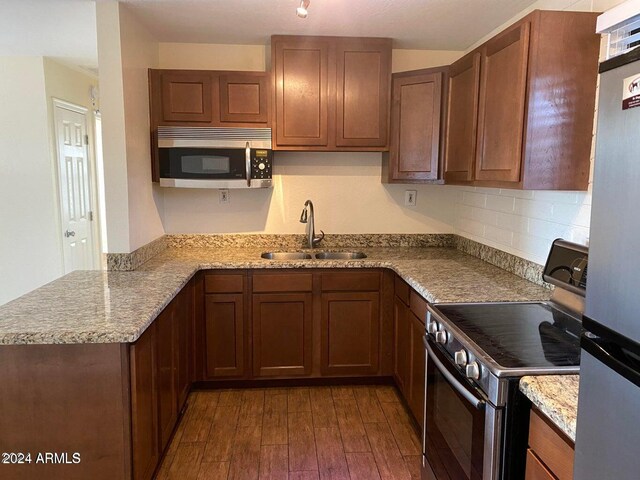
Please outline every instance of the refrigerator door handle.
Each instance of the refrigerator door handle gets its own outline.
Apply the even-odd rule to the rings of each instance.
[[[622,347],[618,344],[592,334],[587,333],[582,335],[581,340],[581,345],[583,349],[589,353],[595,358],[640,388],[640,357]]]

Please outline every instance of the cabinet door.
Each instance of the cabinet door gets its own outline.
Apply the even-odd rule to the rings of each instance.
[[[157,401],[155,382],[155,325],[151,325],[144,333],[130,348],[132,439],[133,473],[134,480],[151,480],[159,459]]]
[[[273,67],[275,78],[275,89],[276,133],[275,138],[277,146],[327,146],[329,125],[328,104],[329,86],[328,88],[329,48],[328,41],[299,37],[286,39],[273,37]]]
[[[525,480],[555,480],[556,478],[547,468],[537,457],[530,448],[527,451]]]
[[[253,374],[258,377],[275,376],[307,375],[311,373],[312,361],[312,293],[274,293],[272,294],[254,294],[252,307],[253,323]]]
[[[336,101],[336,147],[383,147],[387,145],[388,134],[389,92],[391,66],[391,40],[379,39],[350,39],[338,41],[336,49],[337,70]]]
[[[379,292],[335,292],[337,293],[322,293],[321,355],[321,370],[323,374],[355,375],[378,374],[379,354],[379,332],[380,326],[379,303]]]
[[[425,326],[414,314],[409,314],[411,325],[411,368],[410,381],[411,385],[410,389],[409,406],[420,426],[423,426],[425,391],[425,384],[426,354],[423,342],[423,338],[425,334]]]
[[[442,80],[443,72],[417,74],[412,76],[398,76],[393,78],[393,95],[391,119],[392,127],[392,136],[390,144],[391,176],[393,180],[422,180],[437,179],[440,150]]]
[[[475,180],[518,182],[520,179],[526,102],[527,74],[530,22],[525,22],[511,29],[491,40],[482,48],[482,57],[477,150]]]
[[[473,170],[476,148],[480,74],[480,52],[471,52],[451,65],[449,72],[447,99],[447,108],[444,163],[444,178],[447,183],[469,182],[473,180]]]
[[[243,376],[245,372],[244,365],[244,294],[215,294],[205,296],[206,375],[210,378],[219,377],[232,377]]]
[[[399,387],[405,398],[409,398],[411,350],[411,322],[409,309],[405,303],[396,295],[394,302],[394,375]]]
[[[192,359],[193,350],[192,345],[192,317],[193,313],[192,309],[193,299],[193,284],[189,283],[180,293],[177,298],[174,323],[176,331],[176,391],[178,398],[177,410],[180,411],[185,403],[190,389],[191,380],[190,377],[190,363]]]
[[[161,84],[162,120],[168,122],[197,122],[210,123],[212,119],[212,76],[208,73],[187,71],[181,72],[171,71],[173,72],[161,72]]]
[[[175,340],[174,318],[175,302],[172,302],[160,315],[155,321],[156,327],[156,370],[158,401],[158,418],[160,445],[161,452],[165,449],[174,427],[177,419],[177,401],[174,362],[175,352],[174,348]]]
[[[268,78],[266,73],[253,75],[240,73],[220,75],[219,80],[220,110],[220,123],[268,123]]]

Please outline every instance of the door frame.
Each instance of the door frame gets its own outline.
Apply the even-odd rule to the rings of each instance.
[[[55,175],[58,217],[58,231],[60,240],[59,244],[62,256],[62,267],[64,274],[70,273],[65,271],[65,252],[62,234],[65,228],[62,224],[62,214],[63,210],[60,177],[61,179],[60,166],[59,129],[58,130],[59,109],[65,109],[83,115],[85,119],[86,133],[89,139],[85,146],[87,154],[87,160],[89,183],[89,195],[91,203],[91,211],[93,216],[91,228],[92,238],[93,262],[94,270],[103,269],[103,262],[101,252],[101,237],[97,190],[96,163],[94,145],[95,138],[94,131],[94,122],[90,118],[88,108],[54,97],[52,98],[53,141],[54,147]]]

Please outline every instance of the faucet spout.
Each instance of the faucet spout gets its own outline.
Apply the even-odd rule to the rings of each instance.
[[[307,200],[304,205],[304,207],[300,219],[300,223],[306,223],[306,227],[307,247],[312,249],[324,238],[324,234],[323,230],[319,236],[315,236],[314,209],[313,204],[311,200]]]

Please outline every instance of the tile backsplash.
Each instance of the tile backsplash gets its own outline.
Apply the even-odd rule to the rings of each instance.
[[[552,241],[559,237],[581,244],[588,244],[591,207],[591,194],[587,192],[527,191],[473,187],[456,187],[456,210],[455,231],[460,235],[544,265]]]

